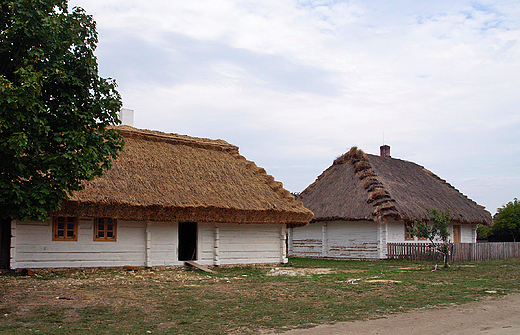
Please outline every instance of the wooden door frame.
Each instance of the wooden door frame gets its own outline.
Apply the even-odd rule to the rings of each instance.
[[[453,225],[453,243],[460,243],[461,241],[461,225]],[[454,232],[458,231],[457,232],[457,233]]]

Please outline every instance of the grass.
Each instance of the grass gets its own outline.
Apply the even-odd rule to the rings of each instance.
[[[26,276],[10,273],[0,275],[0,333],[34,334],[76,334],[85,333],[108,334],[188,334],[221,334],[234,333],[243,334],[311,327],[319,324],[373,318],[423,307],[464,303],[484,297],[519,292],[520,259],[499,260],[456,264],[449,269],[440,268],[432,272],[432,263],[401,261],[341,261],[292,258],[285,267],[251,267],[217,268],[215,274],[175,269],[147,269],[134,273],[119,268],[101,269],[36,270],[36,276]]]

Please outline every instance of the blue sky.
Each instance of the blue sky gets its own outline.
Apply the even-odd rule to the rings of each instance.
[[[494,214],[497,209],[520,194],[520,1],[231,1],[187,1],[86,0],[70,1],[68,5],[83,7],[97,22],[99,41],[97,53],[101,76],[116,78],[125,108],[135,109],[134,127],[225,140],[240,147],[241,154],[265,169],[291,191],[302,191],[341,154],[356,146],[368,153],[378,154],[383,141],[390,146],[392,156],[425,166]]]

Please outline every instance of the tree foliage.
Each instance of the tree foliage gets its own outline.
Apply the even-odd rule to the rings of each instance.
[[[494,223],[492,227],[491,226],[493,235],[497,236],[503,235],[510,238],[515,242],[520,238],[520,203],[516,197],[513,201],[511,201],[502,207],[498,209],[494,217]]]
[[[492,234],[492,227],[487,225],[479,224],[477,227],[477,240],[488,240]]]
[[[450,234],[448,230],[450,222],[450,214],[449,210],[445,212],[436,209],[428,210],[430,218],[431,224],[424,222],[415,222],[412,231],[412,235],[421,238],[426,238],[435,250],[443,255],[444,267],[448,267],[448,257],[450,253],[450,243],[449,238]]]
[[[0,0],[0,215],[3,220],[9,219],[47,218],[48,212],[58,209],[60,202],[72,192],[82,188],[81,182],[102,175],[104,170],[110,168],[112,159],[116,157],[123,144],[123,140],[116,130],[108,126],[118,123],[117,114],[121,107],[121,99],[116,89],[115,80],[99,78],[97,61],[94,51],[98,42],[95,21],[80,8],[76,7],[69,13],[67,0]]]

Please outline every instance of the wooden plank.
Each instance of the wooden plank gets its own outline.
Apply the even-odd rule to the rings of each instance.
[[[210,273],[215,273],[215,272],[204,266],[194,261],[185,261],[184,264],[189,267],[195,268],[202,271]]]
[[[451,245],[451,254],[449,261],[453,262],[474,261],[493,259],[516,258],[520,258],[520,242],[490,242],[488,243],[455,243]],[[430,249],[428,244],[424,243],[388,243],[387,246],[388,251],[387,258],[408,258],[414,260],[429,260],[440,259],[441,255]]]

